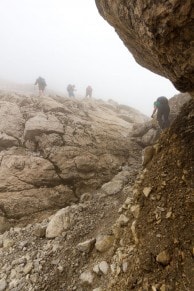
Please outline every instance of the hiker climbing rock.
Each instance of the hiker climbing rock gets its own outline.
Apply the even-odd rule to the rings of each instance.
[[[168,99],[166,97],[162,96],[160,97],[158,97],[156,101],[154,103],[154,108],[153,112],[151,116],[153,118],[157,110],[157,120],[159,125],[162,130],[169,127],[170,124],[169,119],[170,108],[169,106]]]
[[[68,84],[70,85],[67,86],[67,90],[69,97],[75,97],[74,91],[76,90],[75,87],[75,85]]]
[[[44,92],[45,88],[47,85],[45,79],[41,77],[37,78],[34,85],[38,85],[39,91],[39,96],[42,96]]]
[[[87,85],[85,98],[90,97],[88,98],[92,98],[92,92],[93,90],[91,86],[89,85],[88,87]]]

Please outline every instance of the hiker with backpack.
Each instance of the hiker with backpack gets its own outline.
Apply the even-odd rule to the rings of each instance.
[[[90,97],[88,98],[92,98],[92,92],[93,90],[91,86],[89,85],[88,87],[87,85],[85,98]]]
[[[39,91],[39,96],[42,96],[44,92],[45,88],[47,85],[45,79],[41,77],[37,78],[34,85],[38,85]]]
[[[69,84],[67,87],[67,91],[70,98],[73,97],[74,99],[75,95],[74,92],[76,89],[75,90],[75,85],[73,85]]]
[[[159,125],[162,130],[169,127],[170,123],[169,118],[170,109],[169,105],[168,100],[166,97],[162,96],[160,97],[158,97],[156,101],[154,103],[154,108],[153,112],[151,116],[153,118],[157,110],[157,120]]]

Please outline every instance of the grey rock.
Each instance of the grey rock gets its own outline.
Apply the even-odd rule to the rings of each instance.
[[[104,252],[111,248],[112,245],[114,240],[114,236],[110,235],[99,235],[96,239],[95,248],[100,252]]]
[[[105,275],[108,273],[109,267],[108,263],[105,261],[103,261],[99,263],[99,270]]]
[[[94,246],[94,245],[96,241],[96,239],[92,239],[88,240],[84,242],[80,243],[77,245],[77,249],[83,252],[89,253]]]
[[[114,195],[121,191],[123,187],[123,182],[118,180],[119,181],[112,181],[107,183],[102,186],[102,190],[106,192],[107,195]]]

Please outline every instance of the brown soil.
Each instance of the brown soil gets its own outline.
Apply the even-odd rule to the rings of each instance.
[[[127,273],[122,276],[110,290],[157,290],[190,291],[194,290],[194,267],[193,256],[194,238],[193,234],[194,192],[194,100],[192,100],[182,108],[181,113],[172,125],[170,129],[162,134],[160,138],[158,151],[149,165],[143,179],[136,187],[139,193],[136,203],[140,204],[141,208],[140,214],[137,222],[136,229],[139,242],[136,254],[131,262],[133,264]],[[166,251],[169,255],[169,262],[165,264],[157,262],[156,257],[161,251]],[[152,187],[149,197],[145,197],[142,193],[144,187]],[[127,230],[124,235],[127,236]]]

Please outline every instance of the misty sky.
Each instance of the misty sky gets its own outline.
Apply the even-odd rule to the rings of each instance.
[[[66,93],[66,88],[69,83],[75,84],[77,89],[76,94],[83,96],[87,85],[93,86],[93,95],[95,98],[112,99],[120,103],[134,107],[146,114],[150,115],[152,111],[153,101],[159,96],[164,95],[169,98],[178,93],[172,84],[168,80],[153,73],[138,65],[111,26],[101,17],[96,8],[94,0],[0,0],[0,38],[1,42],[0,51],[1,60],[0,67],[0,78],[21,83],[33,83],[38,76],[42,76],[45,78],[49,88]]]

